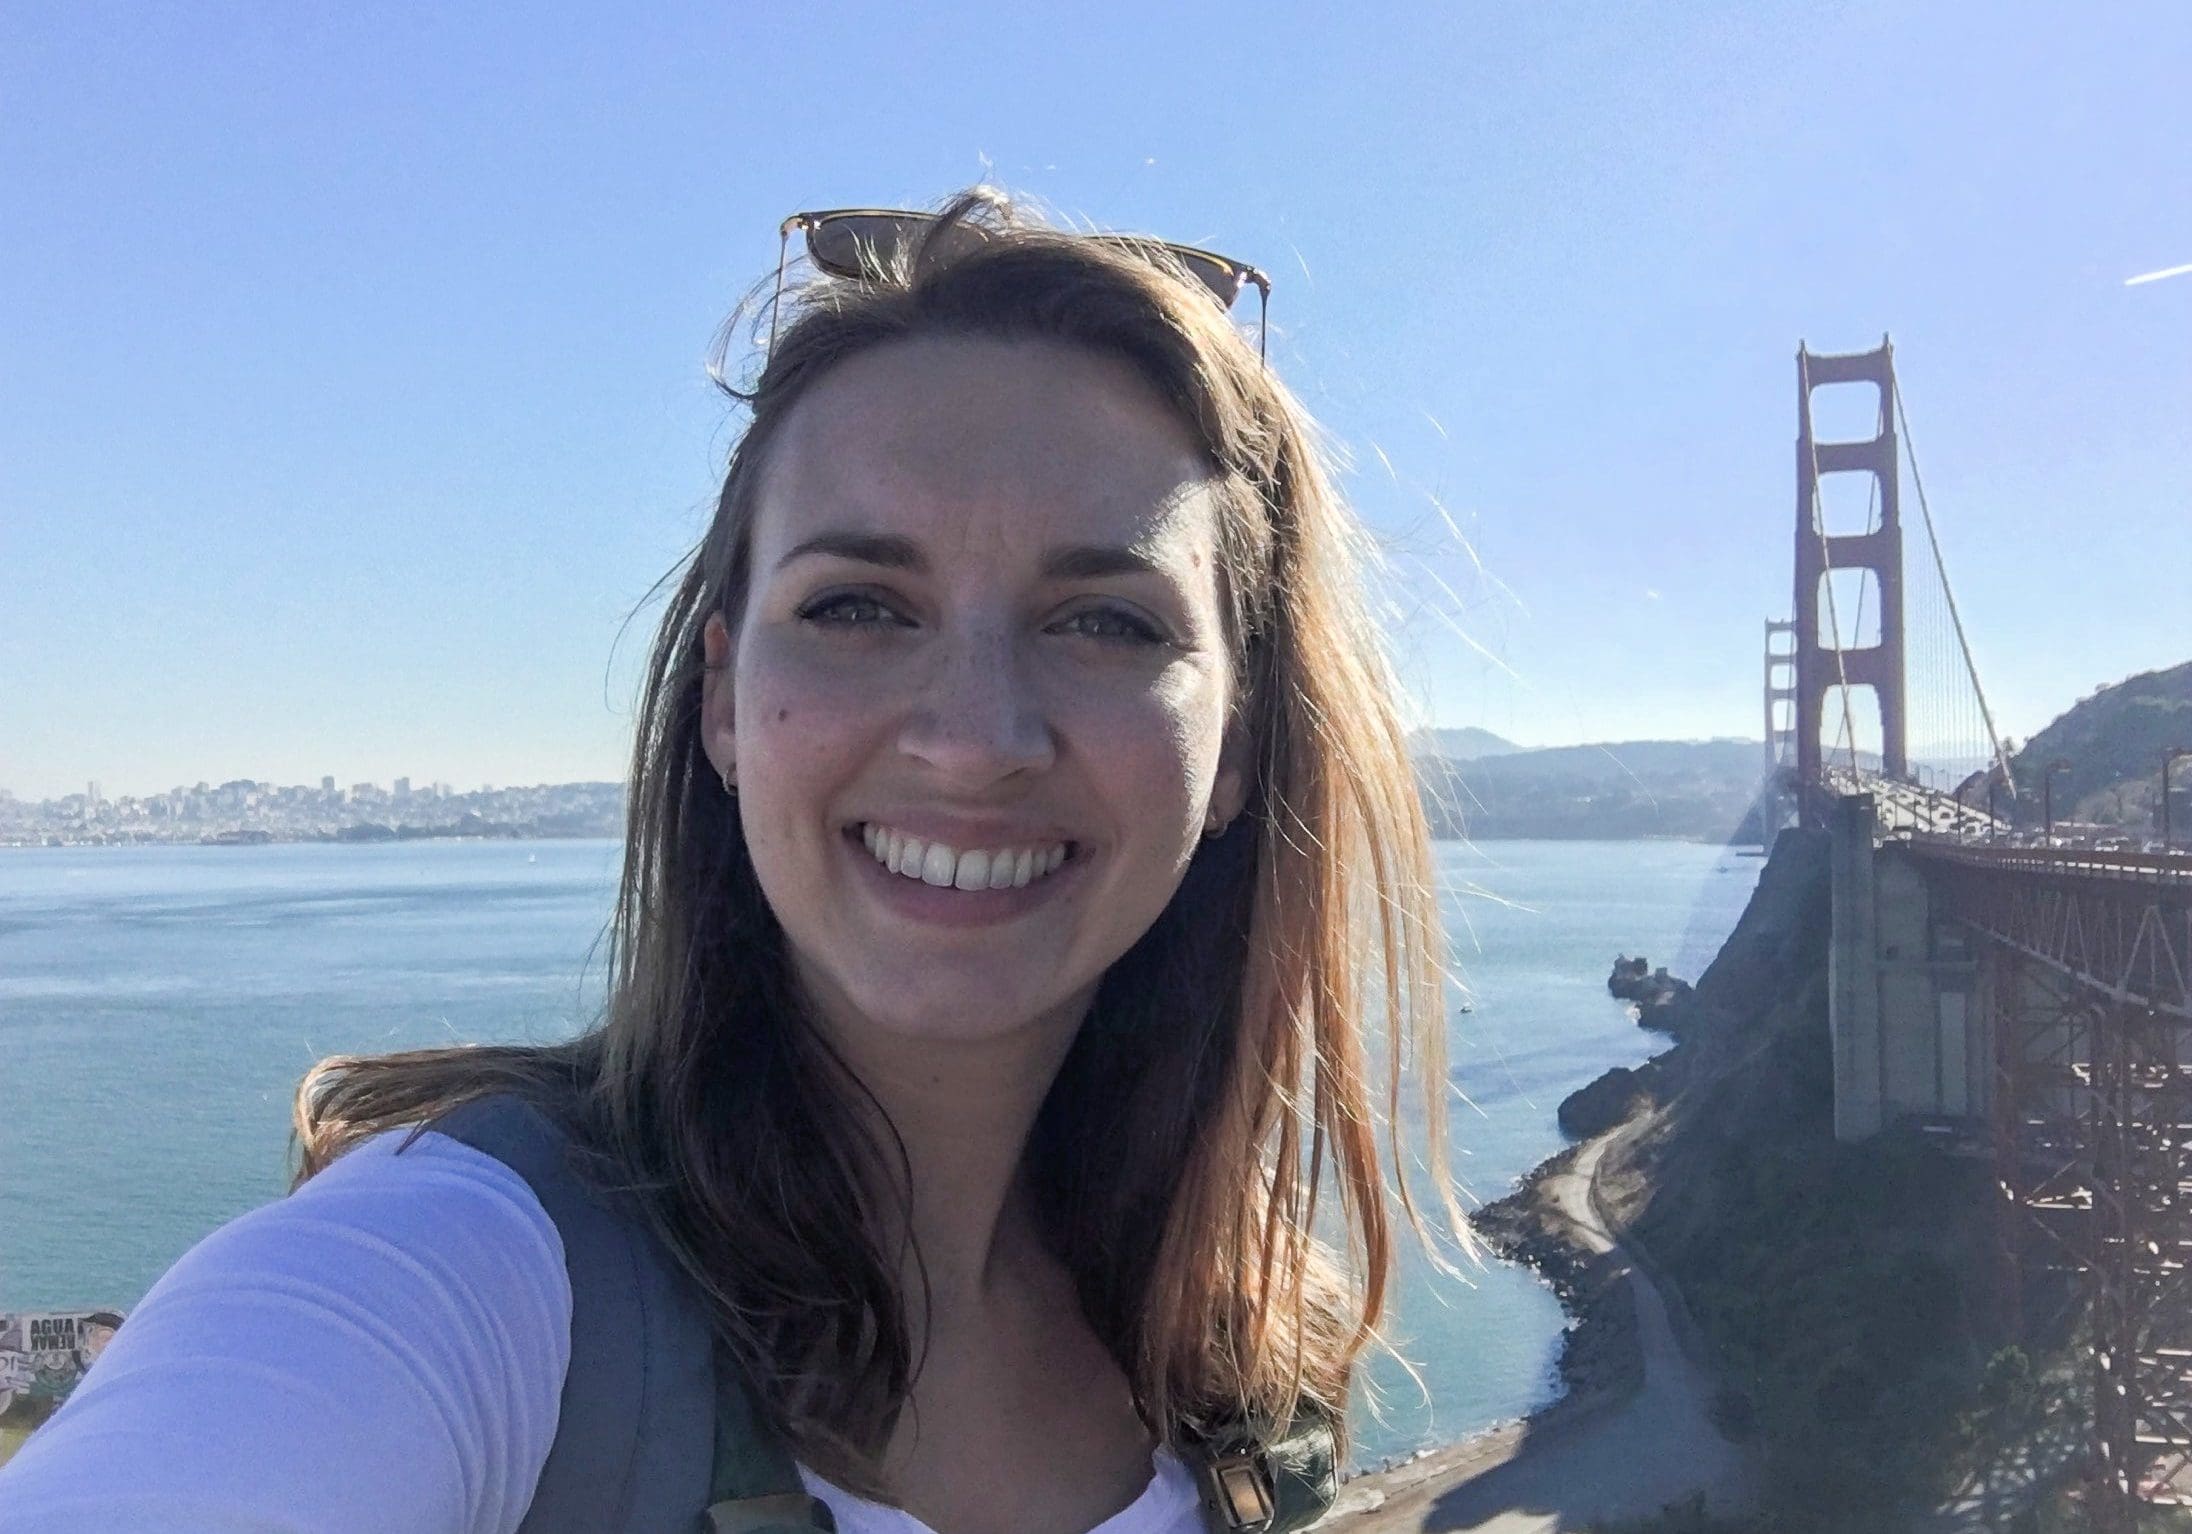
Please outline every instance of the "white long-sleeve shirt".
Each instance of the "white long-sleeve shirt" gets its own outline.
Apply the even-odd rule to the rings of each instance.
[[[570,1352],[571,1296],[559,1234],[524,1180],[495,1158],[433,1132],[397,1158],[405,1130],[366,1141],[286,1198],[238,1217],[195,1247],[155,1284],[60,1411],[0,1471],[0,1534],[98,1534],[141,1529],[177,1534],[512,1534],[524,1516],[553,1440]],[[1160,1450],[1145,1493],[1090,1534],[1200,1534],[1195,1485],[1184,1464]],[[933,1534],[908,1514],[858,1499],[801,1468],[809,1490],[831,1508],[842,1534]]]

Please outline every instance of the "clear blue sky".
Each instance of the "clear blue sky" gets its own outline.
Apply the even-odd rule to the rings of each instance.
[[[2025,735],[2097,683],[2192,657],[2192,275],[2126,288],[2124,280],[2192,259],[2192,6],[1931,5],[1066,7],[945,0],[927,7],[55,4],[0,9],[0,784],[26,797],[237,778],[517,782],[620,777],[651,608],[618,640],[621,619],[698,533],[732,423],[701,371],[714,327],[774,259],[777,220],[801,207],[929,202],[985,175],[1094,223],[1216,245],[1273,271],[1276,363],[1355,459],[1352,493],[1393,554],[1394,642],[1426,717],[1540,743],[1757,732],[1759,620],[1789,607],[1796,346],[1856,350],[1893,331],[1921,463],[1984,672],[2007,730]],[[1436,495],[1475,547],[1458,549],[1431,507]]]

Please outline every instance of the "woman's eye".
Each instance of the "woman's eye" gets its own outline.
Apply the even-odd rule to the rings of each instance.
[[[1164,637],[1152,625],[1128,612],[1118,609],[1100,608],[1083,611],[1065,620],[1066,625],[1089,624],[1081,631],[1093,637],[1125,640],[1140,643],[1160,643]]]
[[[840,593],[809,604],[798,611],[798,617],[805,621],[841,628],[877,627],[894,615],[877,599],[860,593]]]

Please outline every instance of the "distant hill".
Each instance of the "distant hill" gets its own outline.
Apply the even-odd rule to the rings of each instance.
[[[1418,761],[1427,807],[1437,837],[1474,839],[1622,839],[1663,838],[1726,842],[1734,837],[1752,808],[1761,775],[1761,743],[1723,739],[1706,741],[1640,741],[1516,751],[1471,759],[1436,757]]]
[[[2174,746],[2192,747],[2192,661],[2169,668],[2136,675],[2083,699],[2034,736],[2011,756],[2018,792],[2016,820],[2037,825],[2043,816],[2042,787],[2047,763],[2065,759],[2072,765],[2054,778],[2055,817],[2122,827],[2146,835],[2158,824],[2159,777],[2163,751]],[[2192,801],[2192,758],[2174,768],[2175,808],[2181,811]]]
[[[1441,757],[1458,762],[1514,754],[1525,749],[1487,730],[1470,726],[1454,728],[1428,728],[1415,732],[1409,739],[1411,754],[1417,758]]]

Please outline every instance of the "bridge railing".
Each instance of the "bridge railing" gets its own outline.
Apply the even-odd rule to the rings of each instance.
[[[2004,872],[2126,880],[2172,887],[2192,887],[2192,853],[2148,853],[2125,851],[2106,851],[2077,847],[2015,847],[1958,841],[1951,837],[1920,836],[1911,837],[1911,846],[1926,856]]]

